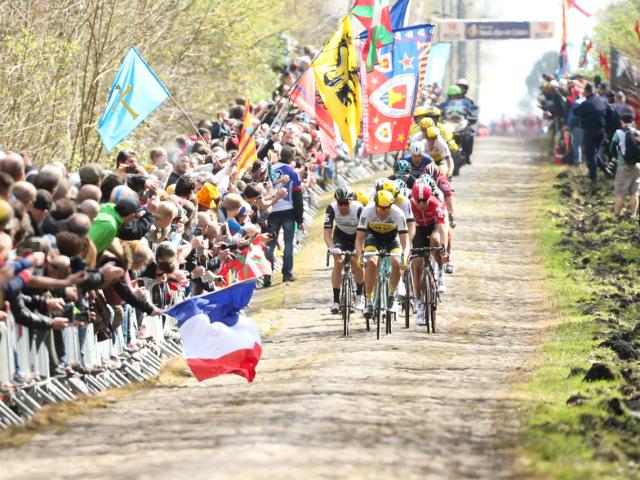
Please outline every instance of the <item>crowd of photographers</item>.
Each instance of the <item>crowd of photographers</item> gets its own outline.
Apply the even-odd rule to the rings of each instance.
[[[619,215],[623,212],[625,201],[629,201],[628,212],[632,219],[637,217],[640,179],[640,139],[635,128],[636,113],[623,91],[613,91],[597,74],[591,82],[580,75],[557,78],[550,75],[543,75],[544,81],[541,86],[538,102],[544,113],[544,118],[549,121],[549,135],[553,155],[557,163],[572,165],[586,164],[593,191],[597,188],[599,174],[607,178],[614,178],[614,214]]]
[[[114,331],[120,329],[125,350],[136,352],[138,340],[145,338],[144,317],[158,315],[177,299],[210,291],[235,281],[234,271],[224,267],[251,244],[259,246],[272,264],[278,247],[282,254],[282,281],[294,281],[293,254],[295,235],[304,228],[303,189],[329,183],[333,174],[333,160],[322,151],[316,125],[299,113],[285,110],[278,116],[277,94],[273,101],[262,101],[250,107],[258,159],[245,173],[236,171],[237,151],[245,110],[245,98],[238,98],[211,120],[199,121],[197,134],[176,137],[174,149],[155,148],[149,152],[118,151],[111,169],[98,164],[85,164],[71,173],[61,161],[38,165],[26,153],[0,150],[0,296],[0,322],[7,323],[9,317],[47,345],[53,375],[70,373],[66,364],[64,330],[71,325],[81,329],[91,323],[98,341],[115,341]],[[263,278],[263,286],[268,288],[273,280],[269,274]],[[14,385],[31,379],[15,375]]]

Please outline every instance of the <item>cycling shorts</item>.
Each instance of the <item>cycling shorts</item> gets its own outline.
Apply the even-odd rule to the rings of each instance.
[[[398,233],[385,234],[381,234],[370,231],[367,231],[365,238],[365,252],[375,252],[381,250],[385,250],[390,253],[401,253],[402,251]]]
[[[338,248],[343,251],[355,251],[355,244],[356,234],[350,235],[344,232],[336,227],[333,231],[332,237],[335,248]]]
[[[432,234],[436,228],[436,223],[434,223],[429,226],[423,227],[417,225],[415,235],[413,239],[412,246],[414,249],[423,248],[430,246],[430,238]]]

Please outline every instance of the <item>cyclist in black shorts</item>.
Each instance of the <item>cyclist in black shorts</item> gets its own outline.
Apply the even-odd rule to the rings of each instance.
[[[327,246],[333,255],[334,263],[332,274],[333,302],[331,306],[331,312],[336,314],[341,310],[339,306],[341,278],[343,266],[343,257],[339,254],[343,251],[355,251],[356,232],[363,205],[355,200],[355,196],[350,187],[343,186],[336,189],[334,195],[335,201],[327,207],[324,225],[324,239]],[[356,285],[356,308],[363,309],[364,305],[363,289],[364,283],[364,275],[362,267],[358,266],[358,258],[355,254],[351,259]],[[335,229],[333,227],[335,221]]]

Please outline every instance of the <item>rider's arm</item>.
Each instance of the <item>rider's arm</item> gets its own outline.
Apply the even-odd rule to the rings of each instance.
[[[403,251],[403,255],[404,263],[408,263],[408,261],[410,253],[410,249],[409,234],[405,232],[405,233],[399,233],[400,243]]]
[[[408,237],[410,242],[411,241],[412,242],[414,237],[415,237],[416,230],[415,221],[412,221],[407,223],[408,233]]]
[[[334,248],[334,244],[332,236],[333,226],[334,221],[335,217],[335,212],[331,205],[327,206],[324,223],[324,239],[325,243],[329,249]]]
[[[356,235],[355,245],[357,257],[361,256],[364,250],[365,231],[357,230]]]

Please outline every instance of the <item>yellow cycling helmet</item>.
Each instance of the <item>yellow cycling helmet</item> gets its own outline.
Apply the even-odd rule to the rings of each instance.
[[[393,194],[386,190],[379,190],[375,195],[375,203],[377,207],[386,208],[390,208],[394,202],[394,198]]]
[[[426,137],[430,139],[434,139],[438,137],[440,134],[440,132],[438,128],[434,127],[431,127],[427,129],[426,133]]]
[[[427,107],[423,106],[419,106],[417,107],[416,107],[413,113],[413,117],[418,117],[426,115],[427,109]]]
[[[439,117],[441,116],[441,112],[439,108],[433,106],[426,109],[425,115],[429,117]]]
[[[393,181],[386,178],[381,178],[375,181],[375,188],[376,192],[383,191],[387,191],[391,193],[395,198],[398,192],[395,184]]]
[[[425,129],[436,126],[432,118],[426,117],[420,121],[420,128]]]
[[[356,201],[357,201],[360,203],[364,206],[366,206],[369,200],[369,199],[365,194],[360,191],[356,191],[355,194]]]

